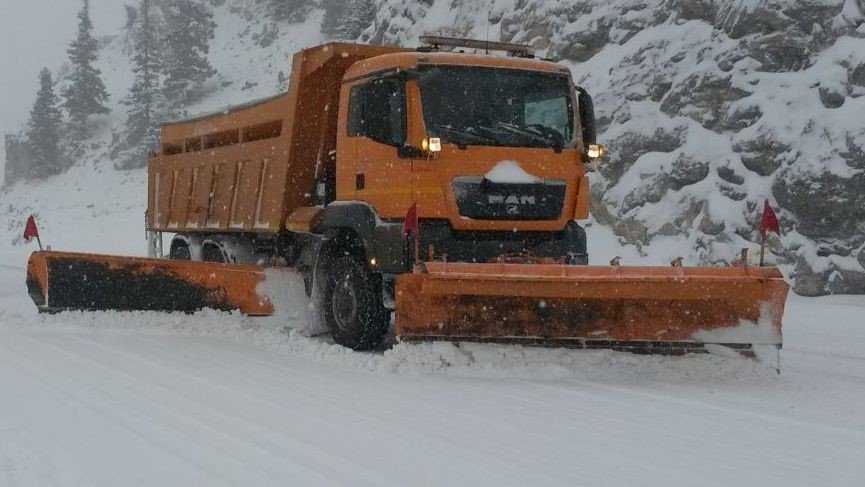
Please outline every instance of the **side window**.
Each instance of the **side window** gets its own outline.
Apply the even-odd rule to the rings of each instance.
[[[379,79],[366,84],[353,87],[350,92],[348,130],[348,136],[366,136],[378,142],[393,145],[400,145],[404,143],[406,135],[405,104],[404,84],[400,81],[395,79]]]
[[[351,87],[349,98],[348,129],[348,135],[353,137],[364,135],[363,120],[363,115],[364,97],[366,85],[359,85]]]

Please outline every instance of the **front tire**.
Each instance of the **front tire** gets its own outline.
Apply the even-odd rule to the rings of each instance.
[[[343,256],[334,261],[327,275],[323,304],[325,321],[335,342],[339,344],[355,350],[368,350],[374,348],[381,342],[389,327],[389,314],[382,304],[380,290],[376,284],[376,279],[361,263],[349,256]]]

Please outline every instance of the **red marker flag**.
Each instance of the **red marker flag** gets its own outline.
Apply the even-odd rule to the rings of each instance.
[[[27,220],[25,226],[23,237],[28,244],[34,238],[36,238],[39,245],[41,251],[42,246],[34,216],[30,215]]]
[[[780,235],[780,226],[776,215],[768,200],[765,200],[763,212],[760,224],[761,241],[760,262],[760,267],[764,266],[765,261],[764,261],[766,241],[766,236],[769,231],[773,231]]]
[[[764,204],[764,208],[761,220],[760,229],[762,238],[763,237],[764,239],[768,232],[772,231],[780,235],[780,226],[776,215],[768,200],[765,200]]]
[[[24,231],[23,236],[26,242],[30,242],[34,238],[39,238],[38,229],[33,215],[30,215],[26,222]]]
[[[402,233],[404,237],[410,234],[417,236],[419,228],[418,216],[417,211],[417,203],[414,203],[408,210],[404,220],[402,228]]]

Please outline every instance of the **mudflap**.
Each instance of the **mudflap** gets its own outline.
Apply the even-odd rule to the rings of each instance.
[[[262,267],[175,260],[46,251],[32,253],[28,263],[26,282],[29,294],[40,311],[55,312],[70,310],[172,311],[191,312],[206,308],[221,310],[237,310],[250,315],[269,315],[273,313],[273,306],[269,299],[258,292],[266,276]]]
[[[396,287],[395,333],[402,341],[430,341],[516,343],[533,346],[614,349],[641,353],[678,354],[706,351],[706,344],[719,345],[746,352],[754,346],[782,346],[781,323],[788,287],[780,272],[774,268],[574,266],[553,264],[461,263],[428,263],[423,264],[424,271],[398,276]]]

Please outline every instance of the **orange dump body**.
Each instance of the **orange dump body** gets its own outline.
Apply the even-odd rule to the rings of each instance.
[[[148,202],[147,225],[150,230],[193,233],[236,232],[277,232],[294,209],[311,206],[316,174],[335,171],[336,162],[332,156],[336,149],[340,90],[345,72],[359,60],[407,50],[399,47],[338,43],[329,43],[297,52],[293,58],[288,92],[274,97],[230,108],[217,113],[161,125],[159,153],[148,160]]]
[[[89,310],[135,310],[191,312],[204,308],[223,310],[238,310],[251,315],[268,315],[273,313],[273,306],[269,299],[258,292],[266,276],[262,267],[219,264],[215,263],[48,251],[33,253],[28,261],[27,282],[29,294],[40,311]]]
[[[707,343],[717,343],[744,350],[755,344],[781,346],[781,323],[788,287],[777,268],[739,267],[605,267],[546,264],[517,264],[425,263],[426,271],[398,276],[396,287],[395,333],[403,340],[514,342],[534,345],[621,349],[633,351],[680,353],[699,350]]]

